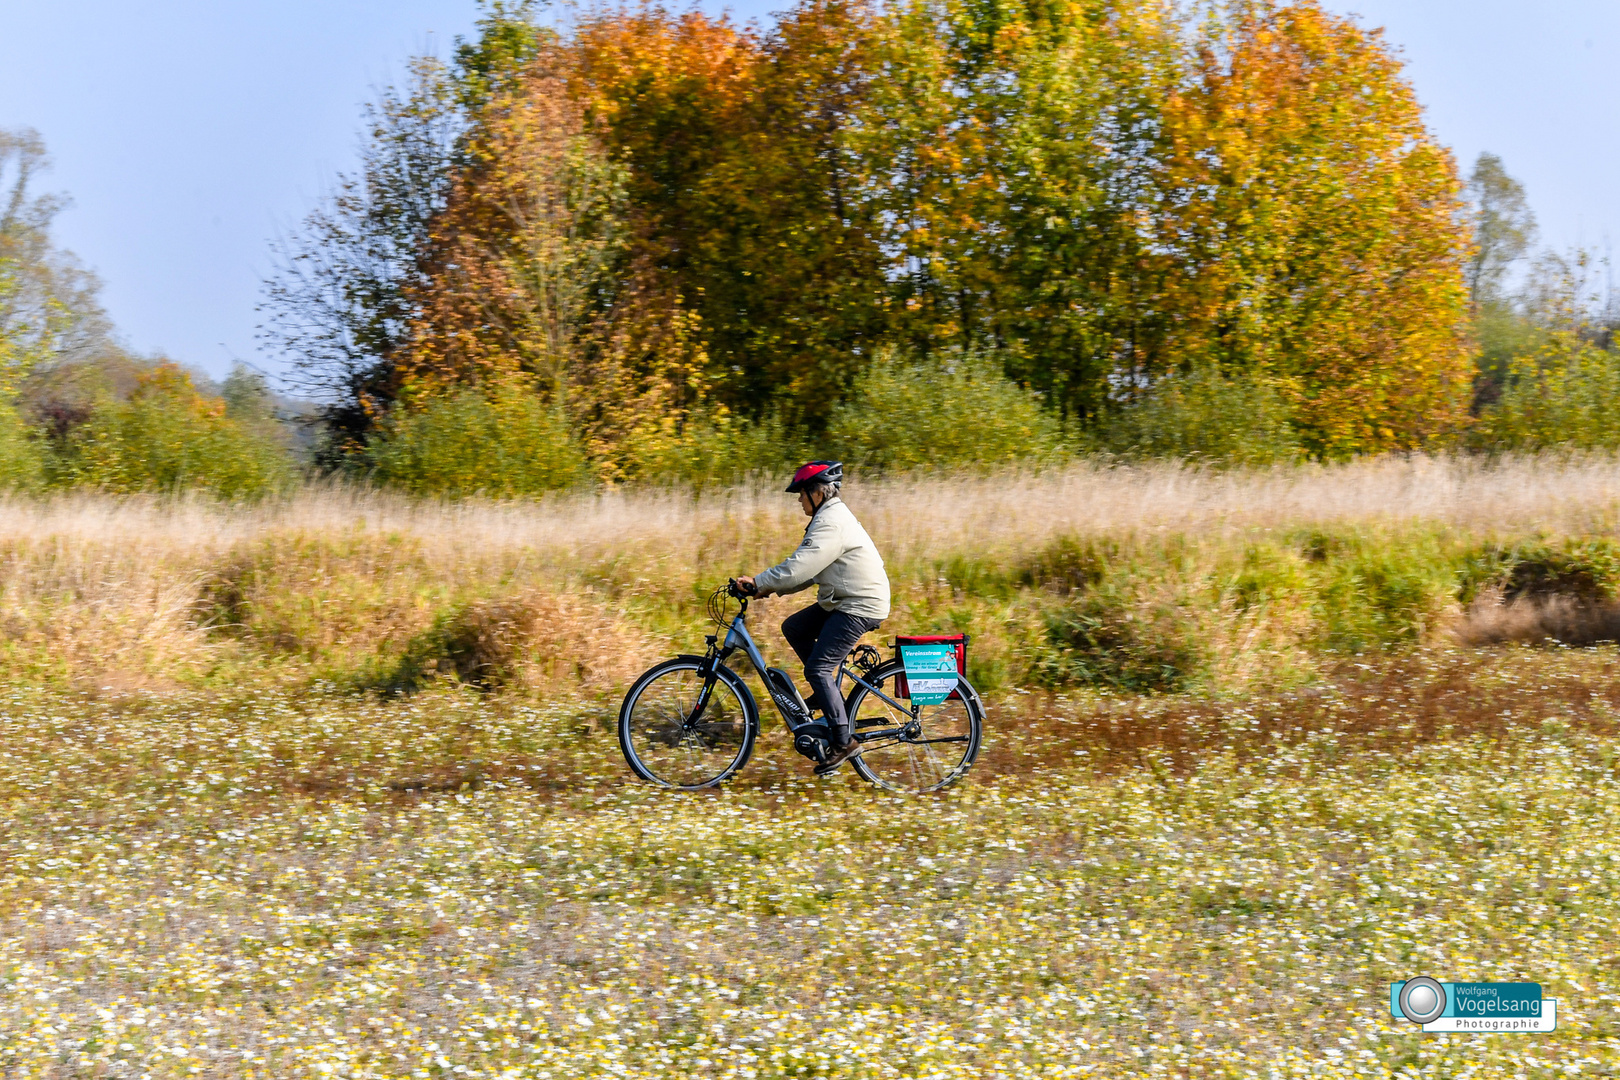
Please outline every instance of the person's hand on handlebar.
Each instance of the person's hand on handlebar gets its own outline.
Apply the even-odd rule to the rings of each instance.
[[[749,596],[760,598],[770,595],[769,591],[761,589],[757,586],[752,576],[743,576],[736,579],[736,583],[739,591]]]

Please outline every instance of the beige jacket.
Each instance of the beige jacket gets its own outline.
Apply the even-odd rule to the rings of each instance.
[[[819,586],[817,601],[823,609],[879,620],[887,618],[890,612],[890,587],[882,559],[871,539],[847,506],[836,495],[823,503],[812,518],[796,551],[781,563],[755,576],[756,586],[776,593],[789,594],[801,591],[813,583]]]

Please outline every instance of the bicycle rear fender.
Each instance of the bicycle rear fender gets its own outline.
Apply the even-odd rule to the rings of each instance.
[[[867,681],[875,686],[881,686],[881,682],[888,682],[893,675],[903,672],[902,662],[896,657],[875,668],[871,675],[863,676]],[[959,691],[964,698],[969,700],[983,713],[983,703],[980,696],[963,673],[958,672]],[[844,699],[846,711],[853,706],[853,699],[862,688],[860,682],[854,682]],[[883,672],[883,679],[879,681],[871,677]]]

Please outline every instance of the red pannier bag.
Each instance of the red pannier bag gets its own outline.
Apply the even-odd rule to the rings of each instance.
[[[900,659],[899,646],[950,643],[955,646],[956,660],[958,673],[965,677],[967,662],[967,647],[970,641],[970,635],[963,633],[944,635],[925,635],[899,636],[895,639],[896,657]],[[903,672],[896,675],[895,697],[899,699],[909,699],[909,689],[906,678]],[[960,691],[953,691],[947,700],[960,699]]]

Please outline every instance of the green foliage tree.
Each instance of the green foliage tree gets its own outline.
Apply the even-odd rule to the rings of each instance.
[[[43,143],[36,132],[0,130],[0,489],[36,489],[46,480],[48,459],[46,447],[20,405],[20,395],[32,374],[67,365],[122,357],[111,339],[111,328],[98,300],[99,283],[71,254],[56,247],[50,235],[52,220],[67,204],[61,197],[35,192],[36,180],[50,165]]]
[[[943,349],[992,347],[1065,413],[1089,418],[1103,409],[1111,373],[1136,367],[1152,351],[1160,315],[1145,304],[1143,218],[1153,212],[1152,180],[1162,125],[1162,104],[1178,83],[1181,43],[1165,5],[1135,0],[1068,0],[1040,5],[915,0],[887,9],[874,31],[879,45],[868,97],[855,122],[865,197],[878,207],[898,336],[924,355]]]
[[[1493,153],[1481,152],[1467,182],[1466,193],[1470,205],[1474,251],[1467,265],[1466,276],[1470,297],[1475,310],[1506,301],[1505,284],[1512,266],[1526,256],[1534,244],[1537,227],[1522,184],[1507,173],[1502,159]]]
[[[239,363],[227,377],[221,388],[221,399],[224,403],[226,416],[235,421],[246,423],[262,423],[274,419],[273,397],[264,374]]]
[[[226,499],[262,497],[282,489],[297,477],[284,448],[245,422],[228,415],[225,401],[200,396],[188,375],[174,364],[159,364],[143,375],[139,386],[128,400],[102,399],[86,421],[69,432],[56,467],[59,481],[115,492],[205,490]]]
[[[1537,450],[1560,446],[1587,449],[1620,447],[1620,427],[1609,421],[1610,403],[1617,388],[1612,313],[1596,284],[1595,261],[1588,251],[1530,253],[1536,229],[1521,187],[1492,155],[1483,155],[1471,182],[1477,252],[1469,274],[1474,287],[1474,330],[1479,351],[1475,398],[1478,421],[1468,436],[1468,444],[1481,450]],[[1528,261],[1526,272],[1515,283],[1508,278],[1513,262]]]
[[[539,10],[543,5],[535,0],[479,0],[484,12],[477,21],[478,35],[471,39],[457,38],[455,49],[455,80],[459,101],[467,112],[477,112],[496,94],[510,89],[526,65],[536,57],[553,35],[539,24]]]
[[[20,379],[38,365],[84,360],[115,349],[111,339],[111,327],[98,301],[99,283],[70,253],[57,248],[49,235],[53,219],[67,204],[63,198],[34,191],[36,179],[50,167],[44,144],[36,132],[0,130],[0,380],[0,393],[13,394]]]
[[[1537,229],[1523,186],[1507,172],[1501,157],[1483,152],[1474,165],[1467,186],[1474,249],[1466,270],[1478,357],[1474,403],[1476,411],[1497,399],[1508,376],[1508,369],[1515,358],[1533,353],[1543,344],[1543,336],[1523,309],[1522,296],[1509,289],[1511,270],[1531,252]]]

